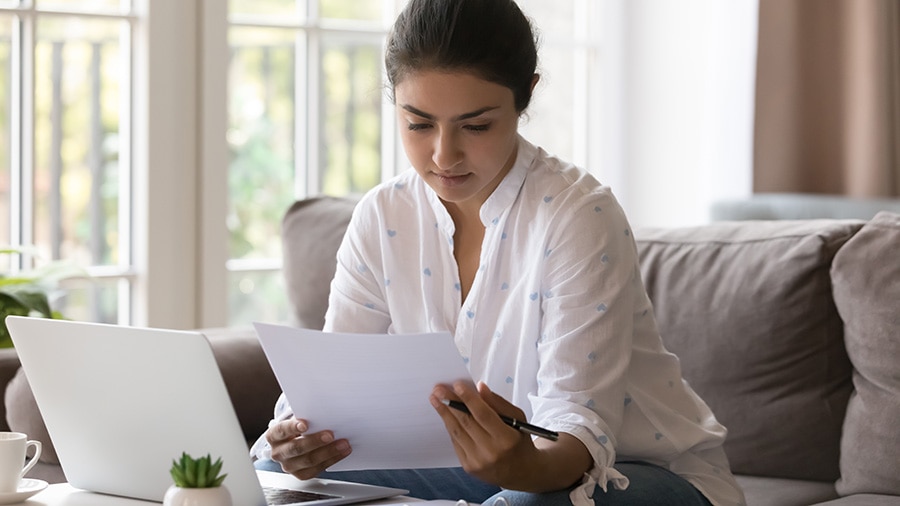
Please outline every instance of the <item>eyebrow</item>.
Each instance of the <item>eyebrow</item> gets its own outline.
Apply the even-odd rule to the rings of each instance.
[[[499,106],[488,106],[469,112],[463,113],[451,119],[455,122],[473,118],[495,109],[499,109]],[[435,120],[436,118],[434,115],[427,113],[407,104],[404,104],[400,106],[405,110],[406,110],[416,115],[429,120]]]

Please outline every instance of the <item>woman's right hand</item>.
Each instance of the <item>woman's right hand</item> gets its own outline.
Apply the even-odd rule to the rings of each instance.
[[[284,471],[302,480],[314,478],[329,467],[340,461],[351,453],[352,449],[346,439],[335,440],[333,433],[329,430],[312,433],[308,433],[308,424],[305,420],[294,418],[273,424],[267,431],[265,436],[272,449],[272,459],[281,464]]]

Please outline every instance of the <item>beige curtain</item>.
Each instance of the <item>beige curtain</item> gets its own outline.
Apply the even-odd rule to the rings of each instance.
[[[754,152],[754,191],[842,194],[857,197],[900,196],[900,0],[760,0]]]

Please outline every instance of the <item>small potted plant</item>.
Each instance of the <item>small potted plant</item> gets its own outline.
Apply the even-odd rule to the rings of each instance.
[[[213,463],[209,454],[205,456],[195,459],[183,452],[180,460],[173,460],[173,464],[170,470],[174,483],[166,492],[163,502],[164,506],[232,506],[231,494],[223,484],[227,474],[219,475],[223,464],[220,457]]]

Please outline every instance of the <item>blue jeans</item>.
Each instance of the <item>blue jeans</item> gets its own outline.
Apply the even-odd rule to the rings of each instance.
[[[460,468],[441,468],[436,469],[343,471],[322,473],[319,477],[324,478],[407,489],[410,496],[428,500],[439,499],[452,500],[463,499],[471,503],[483,503],[490,506],[502,496],[510,506],[570,506],[569,490],[540,494],[504,490],[483,482],[467,474]],[[595,506],[647,506],[656,505],[679,506],[710,506],[709,501],[691,484],[676,474],[657,466],[640,462],[624,462],[615,464],[616,469],[630,479],[628,490],[621,491],[609,487],[608,493],[597,487],[593,495]],[[255,462],[256,469],[283,472],[280,464],[269,459]]]

